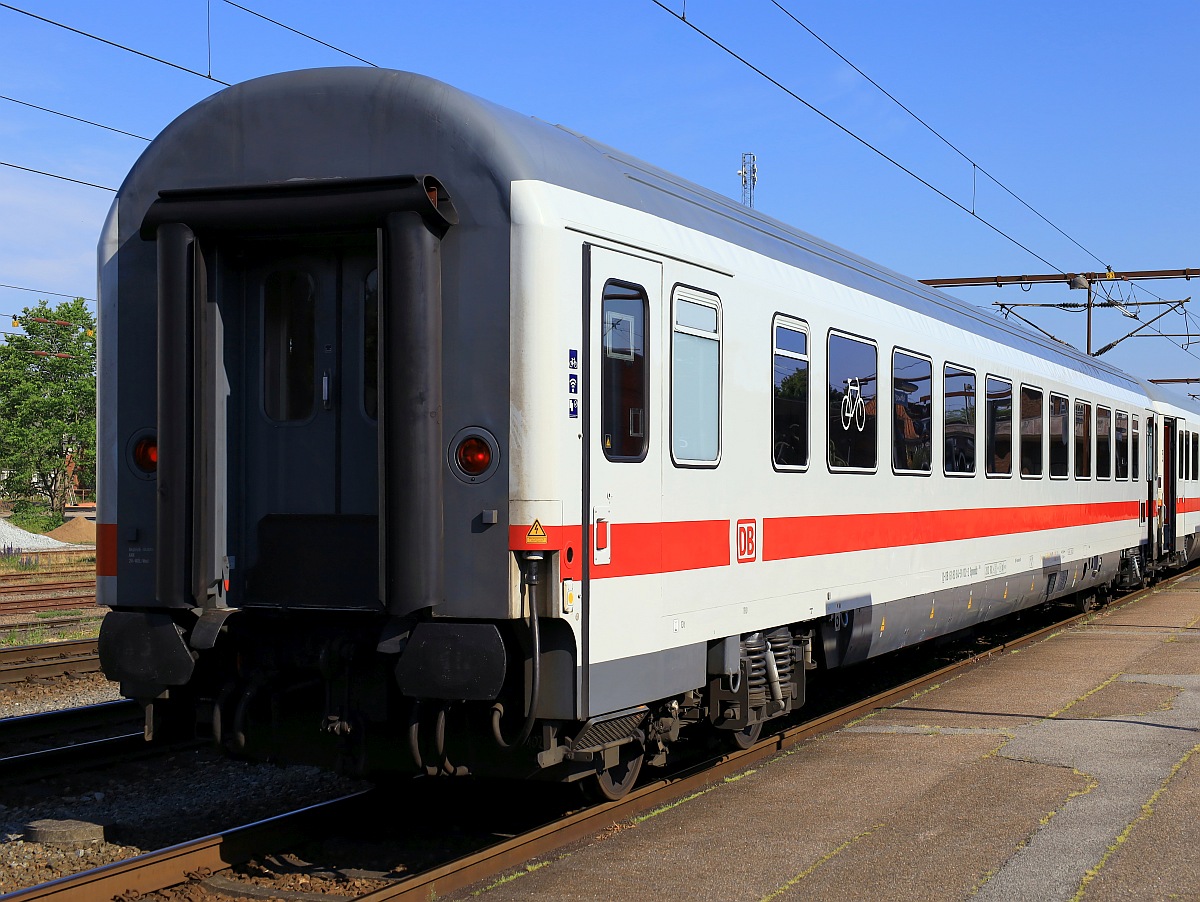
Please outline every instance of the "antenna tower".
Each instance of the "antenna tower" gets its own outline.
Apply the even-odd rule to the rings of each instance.
[[[738,173],[741,178],[742,190],[742,197],[741,202],[748,207],[753,208],[754,192],[757,174],[756,156],[752,153],[743,153],[741,168]]]

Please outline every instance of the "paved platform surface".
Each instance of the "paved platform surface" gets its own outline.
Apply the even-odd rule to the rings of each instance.
[[[1136,600],[1112,605],[1092,621],[993,660],[825,738],[809,742],[686,801],[605,831],[591,840],[539,861],[472,896],[484,900],[789,900],[1099,900],[1200,899],[1200,633],[1199,572]]]

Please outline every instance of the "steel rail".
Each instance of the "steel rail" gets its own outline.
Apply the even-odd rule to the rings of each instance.
[[[354,811],[372,791],[367,790],[244,826],[124,860],[0,896],[3,902],[26,902],[49,899],[77,902],[111,902],[114,898],[133,899],[182,883],[198,875],[214,873],[247,860],[266,849],[283,847],[303,841],[315,831],[327,830],[330,824],[352,822]]]
[[[0,650],[0,683],[13,683],[36,677],[58,676],[67,673],[95,672],[100,669],[98,654],[98,639],[81,639],[35,645],[22,645]]]
[[[6,596],[21,595],[31,595],[78,589],[89,589],[94,592],[96,585],[96,580],[94,576],[87,579],[71,580],[52,582],[24,582],[20,584],[8,584],[0,587],[0,595]]]

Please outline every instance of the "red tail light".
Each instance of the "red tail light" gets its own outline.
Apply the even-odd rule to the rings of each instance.
[[[158,456],[156,438],[147,436],[138,440],[133,449],[133,459],[137,467],[145,473],[156,473]]]
[[[490,466],[492,461],[492,452],[488,443],[482,438],[478,436],[468,436],[461,441],[456,450],[456,459],[461,470],[469,476],[477,477],[484,473]]]

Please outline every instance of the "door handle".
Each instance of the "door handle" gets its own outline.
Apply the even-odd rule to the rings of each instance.
[[[322,379],[322,398],[324,409],[328,410],[332,407],[331,398],[331,375],[329,370],[325,370]]]

